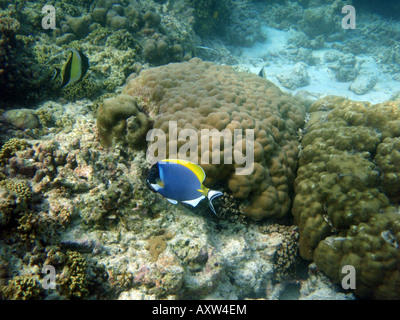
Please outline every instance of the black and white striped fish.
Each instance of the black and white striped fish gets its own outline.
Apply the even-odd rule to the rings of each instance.
[[[61,75],[62,80],[60,88],[63,88],[67,86],[82,80],[86,74],[89,68],[89,60],[80,50],[72,49],[68,49],[64,52],[70,51],[71,53],[69,58],[62,68],[62,69],[55,67],[55,73],[52,79],[54,79]]]

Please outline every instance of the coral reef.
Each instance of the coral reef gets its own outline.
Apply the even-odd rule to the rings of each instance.
[[[393,203],[400,203],[400,150],[400,138],[398,137],[395,138],[387,137],[378,145],[375,160],[377,164],[382,170],[384,173],[382,184],[384,190],[386,195],[390,198]]]
[[[149,239],[147,248],[145,249],[148,249],[151,256],[152,256],[151,261],[155,262],[158,258],[161,253],[166,249],[167,245],[166,241],[164,241],[170,239],[174,236],[173,235],[172,233],[167,233],[165,234],[159,235]]]
[[[127,3],[113,4],[105,2],[97,2],[91,12],[77,17],[73,17],[66,15],[62,20],[60,29],[60,39],[69,35],[73,35],[72,39],[91,39],[92,42],[97,44],[104,43],[111,45],[121,50],[125,50],[129,48],[134,49],[136,55],[142,55],[145,60],[155,65],[159,65],[173,61],[181,61],[183,57],[183,53],[192,49],[192,42],[190,30],[191,26],[188,23],[184,28],[182,22],[179,28],[175,27],[176,21],[171,21],[170,17],[163,18],[157,11],[162,9],[161,7],[154,4],[148,7],[144,4],[139,5],[134,3],[128,4]],[[154,10],[157,6],[158,10]]]
[[[313,37],[320,35],[324,35],[328,37],[328,38],[333,36],[337,37],[337,34],[343,34],[343,29],[337,21],[341,21],[342,17],[341,14],[341,10],[345,5],[341,0],[337,0],[332,2],[330,1],[329,5],[323,6],[313,3],[312,7],[310,7],[304,10],[303,17],[298,23],[299,26],[308,36]]]
[[[57,25],[55,29],[43,29],[41,23],[43,16],[41,9],[46,3],[42,1],[18,1],[0,12],[0,76],[2,103],[8,102],[7,109],[12,104],[31,106],[36,102],[45,98],[60,96],[72,101],[84,98],[97,98],[101,93],[113,92],[117,86],[123,85],[127,76],[134,71],[133,64],[139,60],[159,65],[173,61],[182,61],[185,55],[191,57],[194,33],[187,12],[171,10],[171,14],[161,13],[163,6],[156,3],[129,3],[122,1],[114,3],[99,1],[72,4],[64,0],[57,4],[56,17]],[[84,80],[60,90],[58,79],[51,79],[54,72],[52,67],[58,62],[62,63],[61,59],[56,57],[61,51],[70,48],[80,49],[89,57],[90,69]],[[36,41],[28,30],[35,30],[34,34],[42,41]],[[22,90],[28,95],[21,97],[17,94]]]
[[[399,299],[400,295],[398,262],[400,257],[398,248],[399,236],[399,221],[398,214],[393,214],[388,213],[381,215],[377,214],[369,220],[350,227],[345,237],[330,236],[321,241],[315,250],[314,259],[318,267],[336,282],[341,282],[340,272],[344,265],[350,265],[354,267],[356,271],[356,285],[355,294],[361,297],[379,299]]]
[[[357,298],[351,293],[346,293],[342,292],[338,289],[338,285],[333,285],[330,280],[323,272],[319,270],[315,263],[312,263],[309,267],[307,280],[306,280],[301,283],[300,294],[299,300],[354,300]]]
[[[26,142],[27,141],[16,138],[12,138],[3,144],[0,150],[0,165],[3,166],[7,163],[8,159],[12,157],[18,150],[23,150],[26,146]]]
[[[34,110],[28,109],[13,109],[5,112],[2,116],[5,122],[9,123],[20,129],[34,129],[39,127],[40,123],[38,118]]]
[[[13,300],[30,300],[39,299],[42,292],[42,288],[37,278],[33,276],[17,276],[13,278],[3,290],[3,294],[6,299]]]
[[[148,38],[144,44],[143,51],[144,56],[147,61],[155,65],[162,65],[172,61],[182,61],[183,55],[183,48],[178,44],[172,45],[167,37],[158,33],[156,33],[150,37],[152,38]]]
[[[399,247],[400,235],[400,104],[397,93],[390,101],[377,104],[351,101],[340,97],[327,97],[316,101],[318,96],[304,91],[293,97],[262,77],[238,71],[245,69],[241,64],[232,68],[226,65],[242,63],[248,48],[261,39],[269,49],[250,59],[257,70],[261,62],[286,89],[292,90],[315,83],[318,68],[322,69],[351,95],[384,94],[382,79],[400,80],[400,53],[398,24],[357,8],[357,29],[345,31],[341,26],[343,1],[317,0],[286,1],[98,0],[61,0],[56,3],[56,29],[43,29],[41,9],[48,1],[0,1],[0,300],[47,299],[351,299],[355,298],[400,299]],[[174,149],[192,152],[207,174],[205,185],[222,191],[224,195],[214,200],[217,216],[211,213],[205,200],[194,209],[184,204],[175,206],[149,190],[146,181],[151,162],[144,148],[157,145],[146,136],[152,128],[166,133],[166,157],[172,156]],[[90,61],[90,68],[83,80],[59,89],[59,78],[52,78],[54,66],[62,66],[66,59],[62,52],[71,48],[83,51]],[[356,270],[356,290],[346,290],[340,287],[344,265],[353,265]],[[243,134],[254,129],[254,161],[240,163],[252,146],[233,134],[235,129]],[[43,266],[54,266],[56,273],[56,289],[44,289]],[[187,149],[189,135],[177,140],[185,128],[197,134],[195,147]],[[247,163],[253,167],[250,175],[237,174]],[[289,43],[276,46],[274,36]],[[192,56],[199,56],[219,64],[204,62]],[[208,136],[201,138],[201,130],[212,130]],[[266,34],[271,35],[271,42],[266,44]]]
[[[140,109],[135,99],[128,95],[122,95],[117,98],[113,98],[105,99],[98,109],[97,124],[101,141],[104,145],[110,146],[113,141],[119,141],[123,143],[126,143],[132,147],[140,147],[144,142],[146,134],[150,127],[149,121],[147,117]]]
[[[262,232],[268,234],[272,234],[276,233],[279,236],[283,238],[281,244],[278,248],[276,252],[275,263],[274,265],[275,269],[275,276],[278,281],[289,281],[290,279],[295,277],[296,266],[299,260],[299,233],[297,227],[293,226],[287,226],[274,224],[261,227]]]
[[[227,0],[219,1],[211,0],[202,2],[190,0],[184,0],[193,10],[194,24],[193,29],[202,39],[204,43],[210,35],[217,35],[228,44],[243,46],[250,46],[258,40],[265,40],[265,36],[261,32],[261,21],[254,6],[251,2],[242,0],[238,1]]]
[[[229,15],[228,20],[223,26],[221,36],[229,45],[250,46],[257,41],[265,41],[266,38],[261,29],[262,22],[257,11],[251,2],[245,1],[231,1],[227,3]]]
[[[295,182],[295,197],[292,211],[300,232],[300,255],[306,259],[313,259],[320,269],[338,283],[341,269],[346,263],[355,266],[357,273],[357,287],[355,291],[358,296],[391,299],[399,296],[399,291],[395,280],[398,274],[399,251],[396,249],[398,238],[396,229],[399,219],[395,213],[398,204],[397,186],[394,182],[397,172],[388,162],[397,162],[398,152],[386,148],[399,138],[400,114],[399,103],[390,101],[375,105],[365,102],[357,102],[338,97],[328,97],[317,101],[310,108],[310,119],[307,124],[306,133],[301,142],[302,149],[297,176]]]
[[[325,40],[330,41],[342,40],[344,34],[344,30],[338,22],[342,20],[341,10],[345,4],[339,0],[334,1],[328,1],[323,3],[317,2],[302,2],[297,1],[291,2],[285,2],[285,5],[280,5],[266,4],[263,9],[264,13],[263,18],[267,21],[269,26],[277,28],[281,30],[288,30],[294,26],[299,31],[303,31],[309,38],[315,40],[318,36]]]
[[[58,284],[61,288],[61,292],[69,298],[83,298],[89,293],[87,287],[86,273],[87,267],[87,262],[80,253],[73,251],[67,251],[65,259],[66,259],[62,273],[58,276],[56,280]]]
[[[42,268],[47,265],[55,266],[57,289],[43,290],[35,298],[52,299],[220,299],[262,298],[278,299],[294,286],[298,293],[300,279],[295,272],[298,261],[297,231],[294,227],[277,225],[267,228],[251,223],[246,223],[236,218],[240,211],[238,202],[228,191],[223,201],[222,219],[212,218],[206,203],[195,212],[183,206],[174,206],[149,191],[145,183],[148,167],[144,151],[117,143],[108,148],[103,148],[99,139],[94,112],[88,113],[89,105],[80,103],[61,103],[52,101],[41,104],[38,109],[43,122],[51,125],[43,128],[47,134],[47,140],[28,139],[24,148],[14,152],[5,158],[5,165],[0,168],[0,204],[9,208],[8,222],[0,227],[0,283],[6,288],[23,276],[33,277],[39,281],[43,279]],[[31,200],[26,202],[14,191],[5,190],[5,185],[16,184],[25,180],[30,186]],[[125,96],[128,102],[146,103],[144,110],[149,118],[155,106],[143,95],[135,98]],[[25,203],[27,209],[16,210],[15,200]],[[2,298],[13,299],[21,296],[5,295],[2,290]],[[321,287],[332,286],[328,280]]]
[[[199,159],[191,159],[201,164],[201,159],[207,158],[210,164],[202,164],[207,176],[205,184],[211,186],[217,182],[224,183],[236,198],[250,200],[243,210],[249,216],[257,220],[267,217],[284,217],[290,207],[290,190],[296,168],[297,146],[297,129],[302,125],[305,115],[303,106],[290,96],[283,93],[273,84],[255,75],[236,72],[230,67],[219,66],[193,58],[190,62],[169,65],[142,71],[140,75],[130,80],[123,90],[123,95],[115,98],[121,104],[126,100],[125,95],[136,96],[154,122],[154,128],[163,130],[167,138],[167,151],[172,132],[169,132],[169,121],[177,121],[178,130],[190,127],[200,134],[200,129],[215,129],[221,131],[227,129],[233,137],[234,129],[241,129],[244,136],[246,129],[254,130],[255,145],[254,150],[254,171],[247,175],[237,175],[235,169],[243,166],[238,164],[223,164],[224,147],[222,145],[201,150],[201,143],[206,143],[200,139],[195,151]],[[218,157],[221,164],[212,164],[212,157]],[[177,147],[181,147],[183,142],[179,141]],[[227,151],[233,151],[226,146]]]
[[[16,19],[8,15],[1,12],[0,17],[0,32],[1,36],[0,43],[0,92],[1,98],[0,105],[8,107],[13,104],[26,105],[30,105],[38,100],[43,99],[46,94],[49,95],[51,88],[50,75],[49,70],[40,66],[33,52],[32,45],[32,38],[17,37],[20,27],[20,22]],[[20,92],[25,92],[25,95],[21,95]]]
[[[30,226],[27,229],[27,219],[29,215],[28,206],[30,201],[32,197],[32,192],[30,187],[25,181],[21,181],[15,182],[11,180],[5,179],[0,181],[0,210],[1,208],[0,217],[0,226],[6,226],[11,222],[9,221],[17,220],[18,227],[17,228],[19,236],[25,233],[29,233]],[[29,224],[31,227],[34,224]]]
[[[228,6],[230,3],[230,1],[219,1],[215,0],[205,1],[201,2],[192,0],[186,0],[187,4],[194,8],[194,19],[195,17],[194,30],[201,36],[205,36],[209,35],[219,27],[225,23],[228,16]]]

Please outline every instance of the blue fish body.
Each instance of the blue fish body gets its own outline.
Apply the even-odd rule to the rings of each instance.
[[[172,203],[176,204],[180,202],[192,205],[194,208],[203,199],[207,197],[209,201],[209,205],[212,211],[216,213],[211,201],[218,196],[222,195],[222,192],[208,189],[202,183],[205,178],[204,170],[199,166],[192,162],[182,160],[166,159],[158,162],[152,167],[147,181],[154,190],[166,198]]]
[[[171,199],[179,201],[184,201],[193,200],[205,195],[197,190],[201,190],[201,183],[195,174],[191,170],[184,166],[177,163],[171,163],[159,162],[158,165],[161,180],[164,185],[158,192],[165,197]]]

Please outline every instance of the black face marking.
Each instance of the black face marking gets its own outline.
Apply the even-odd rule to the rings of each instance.
[[[148,175],[147,180],[149,183],[153,184],[158,183],[156,182],[160,180],[158,164],[157,163],[152,166]]]

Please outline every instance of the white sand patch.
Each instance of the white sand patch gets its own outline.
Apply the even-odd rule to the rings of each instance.
[[[285,88],[278,80],[276,76],[289,70],[293,67],[294,63],[288,59],[287,55],[281,54],[287,44],[289,33],[285,31],[277,30],[269,27],[263,26],[261,31],[266,34],[267,38],[266,42],[256,42],[252,47],[244,48],[239,48],[240,54],[237,60],[241,61],[240,66],[255,74],[259,73],[263,65],[268,79],[278,86],[284,91],[294,94],[301,90],[305,90],[311,93],[321,94],[322,96],[329,95],[337,95],[346,97],[353,100],[362,101],[368,101],[372,103],[379,103],[388,100],[392,95],[400,90],[400,82],[393,80],[390,75],[377,70],[377,66],[373,61],[373,57],[364,56],[356,57],[360,60],[372,61],[366,66],[379,74],[376,84],[371,90],[364,94],[358,95],[349,90],[351,82],[340,82],[335,79],[335,74],[324,61],[323,56],[328,49],[316,50],[313,51],[313,56],[320,58],[321,63],[316,66],[311,66],[304,64],[309,77],[309,84],[292,90]],[[262,62],[261,57],[271,57],[271,60]]]

